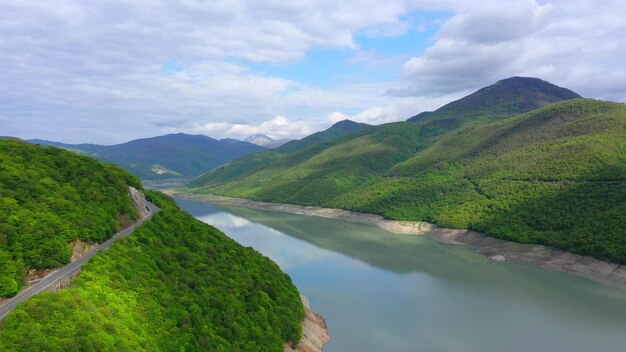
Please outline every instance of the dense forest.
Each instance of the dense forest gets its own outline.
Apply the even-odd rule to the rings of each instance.
[[[0,140],[0,296],[11,296],[21,288],[23,279],[29,268],[55,268],[69,262],[72,253],[67,243],[76,239],[92,242],[101,242],[111,237],[120,227],[136,218],[137,214],[128,195],[128,185],[140,187],[139,180],[118,168],[98,161],[56,148],[38,146],[15,140]]]
[[[0,335],[0,351],[221,351],[225,352],[248,351],[283,351],[284,342],[299,339],[304,311],[298,292],[287,275],[273,262],[251,248],[242,247],[215,228],[205,224],[179,209],[173,201],[158,193],[148,191],[148,197],[162,210],[128,237],[115,243],[110,250],[101,253],[85,265],[80,275],[69,288],[53,293],[40,294],[21,305],[5,319]]]
[[[536,80],[528,79],[529,93],[515,104],[505,104],[500,98],[510,96],[502,92],[506,85],[519,92],[526,78],[495,84],[496,89],[482,90],[447,107],[451,114],[436,111],[411,122],[402,122],[373,127],[355,135],[315,149],[315,145],[288,155],[242,178],[227,179],[216,177],[200,178],[207,183],[193,191],[283,203],[324,206],[380,214],[390,219],[430,221],[446,227],[473,229],[495,237],[519,242],[544,244],[619,263],[626,263],[626,132],[626,105],[576,98],[576,94],[551,85],[537,85]],[[535,106],[542,107],[523,114],[517,112]]]
[[[2,323],[0,334],[0,351],[282,351],[285,342],[299,339],[304,312],[297,289],[275,263],[250,248],[244,248],[216,229],[179,210],[173,201],[158,193],[148,192],[149,198],[163,209],[128,237],[94,257],[68,289],[53,293],[40,294],[21,304]],[[56,267],[68,262],[71,254],[68,242],[75,239],[97,242],[104,241],[123,225],[137,217],[128,194],[128,185],[141,188],[138,180],[119,168],[57,148],[40,146],[13,140],[0,140],[0,288],[3,295],[9,296],[19,291],[26,269]]]

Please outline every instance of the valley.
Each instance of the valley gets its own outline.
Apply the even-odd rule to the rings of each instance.
[[[616,352],[626,350],[626,78],[626,1],[544,0],[424,1],[402,0],[290,1],[40,1],[2,0],[0,8],[0,352]]]
[[[432,111],[402,121],[375,126],[342,119],[321,132],[273,146],[268,136],[256,135],[249,140],[272,148],[231,140],[181,134],[161,136],[115,146],[69,145],[37,140],[26,142],[10,139],[0,140],[2,209],[0,260],[4,262],[0,293],[8,299],[1,307],[0,349],[9,351],[34,350],[172,350],[182,346],[191,350],[239,351],[381,351],[412,351],[418,343],[438,352],[450,344],[482,351],[499,351],[503,343],[524,350],[536,348],[535,342],[556,350],[584,351],[596,345],[609,350],[624,343],[620,328],[626,324],[626,313],[619,308],[626,299],[626,247],[624,207],[626,203],[626,109],[623,104],[581,98],[578,94],[538,79],[513,76]],[[543,306],[525,319],[521,326],[539,326],[546,333],[568,338],[552,342],[509,331],[506,327],[520,323],[514,317]],[[480,332],[457,328],[445,339],[428,339],[449,332],[451,321],[469,323],[468,318],[481,320],[477,326],[503,337],[495,342],[472,338]],[[32,269],[49,270],[63,267],[23,292],[25,273]],[[76,240],[96,249],[70,265],[69,244]],[[136,199],[143,192],[153,205],[143,225],[116,233],[146,215]],[[243,149],[230,155],[216,142]],[[35,295],[62,281],[62,289]],[[558,304],[553,298],[567,293],[570,301]],[[407,340],[407,328],[421,330]],[[569,334],[575,325],[587,333]],[[465,316],[470,303],[476,311]],[[440,311],[428,311],[433,303]],[[357,330],[342,327],[357,324]]]
[[[528,78],[511,78],[482,89],[413,122],[398,122],[373,127],[322,143],[314,144],[274,158],[258,159],[262,153],[254,154],[212,170],[190,183],[190,193],[212,194],[270,202],[335,208],[380,215],[391,220],[430,222],[442,227],[473,230],[496,238],[528,244],[540,244],[621,264],[626,263],[626,219],[623,215],[626,200],[626,107],[622,104],[577,98],[578,94],[542,81]],[[522,103],[511,105],[511,90]]]

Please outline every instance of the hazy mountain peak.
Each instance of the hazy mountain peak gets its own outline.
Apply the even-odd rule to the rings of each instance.
[[[243,140],[250,142],[250,140],[252,140],[256,139],[261,138],[273,141],[275,140],[271,137],[261,133],[257,133],[257,134],[252,135],[248,137],[245,139]]]
[[[259,133],[250,136],[244,139],[244,141],[254,144],[266,147],[267,146],[271,144],[275,141],[274,139],[264,134]]]
[[[264,134],[259,133],[250,136],[244,139],[244,141],[257,145],[268,148],[276,148],[292,140],[284,138],[277,140]]]

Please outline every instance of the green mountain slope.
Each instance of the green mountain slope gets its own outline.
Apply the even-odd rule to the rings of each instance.
[[[298,140],[291,141],[279,147],[274,149],[252,154],[242,158],[234,160],[210,171],[194,180],[190,184],[195,186],[199,186],[207,184],[224,183],[243,178],[256,172],[267,166],[272,164],[286,155],[300,153],[299,155],[305,155],[314,154],[328,146],[333,142],[367,129],[372,126],[348,120],[337,122],[337,123],[327,129]]]
[[[121,144],[108,146],[89,144],[79,144],[75,145],[41,140],[29,140],[33,143],[56,146],[73,151],[78,151],[105,161],[113,163],[143,179],[176,178],[197,176],[225,162],[265,149],[265,148],[246,142],[230,139],[217,140],[203,135],[189,135],[181,133],[136,140]]]
[[[304,312],[298,292],[289,278],[274,262],[252,249],[243,247],[216,229],[181,211],[173,201],[159,193],[145,191],[162,210],[127,237],[116,241],[109,250],[100,252],[88,262],[69,288],[53,293],[41,293],[19,305],[0,325],[0,351],[282,351],[286,342],[299,339]],[[138,180],[121,169],[61,149],[8,140],[0,140],[0,294],[13,295],[22,282],[22,276],[28,268],[59,266],[69,260],[68,241],[78,238],[88,241],[104,241],[122,224],[127,224],[136,214],[128,194],[128,186],[142,187]]]
[[[0,140],[0,296],[13,295],[22,285],[22,280],[29,268],[53,268],[69,262],[71,253],[68,243],[76,239],[101,242],[107,239],[123,225],[135,218],[137,214],[128,195],[128,185],[140,187],[139,181],[118,168],[56,148],[38,146],[23,142],[8,140]]]
[[[536,78],[524,77],[511,77],[500,81],[490,86],[481,89],[459,100],[447,104],[433,112],[423,112],[407,120],[411,122],[437,120],[440,127],[453,127],[470,117],[484,117],[491,116],[496,117],[509,116],[530,111],[547,104],[569,99],[580,98],[578,94],[567,89]]]
[[[277,162],[241,179],[206,184],[197,191],[276,202],[326,206],[380,214],[393,219],[431,221],[447,227],[475,229],[493,236],[521,242],[545,244],[626,264],[625,205],[626,156],[624,123],[625,105],[584,99],[569,99],[576,94],[550,85],[538,84],[529,78],[500,81],[494,86],[512,85],[514,89],[521,82],[530,82],[522,103],[506,104],[499,101],[501,86],[493,97],[483,95],[493,89],[481,89],[485,104],[479,104],[475,95],[459,100],[454,113],[446,114],[438,110],[414,122],[396,123],[375,127],[333,145],[295,164]],[[515,112],[560,99],[568,99],[521,115]],[[499,103],[485,115],[484,107],[494,101]],[[527,97],[538,97],[530,104]]]
[[[369,186],[338,196],[323,205],[381,214],[389,218],[426,220],[448,227],[474,229],[495,237],[526,243],[539,243],[620,263],[626,263],[626,145],[626,105],[579,99],[551,105],[523,115],[496,122],[463,128],[448,134],[438,142],[413,158],[394,167],[382,178]]]
[[[456,126],[471,123],[483,123],[508,117],[526,108],[542,105],[546,102],[578,96],[570,91],[537,79],[516,77],[501,81],[428,114],[422,114],[417,122],[399,122],[369,128],[348,137],[311,145],[307,148],[282,154],[273,153],[259,167],[249,159],[261,156],[262,152],[236,161],[205,174],[193,182],[189,186],[209,188],[214,192],[242,197],[252,197],[256,199],[271,199],[278,202],[292,202],[295,198],[299,204],[313,205],[328,201],[346,192],[376,181],[396,165],[409,159],[438,140],[445,133]],[[517,94],[525,104],[508,104],[503,100]],[[492,115],[484,115],[487,111]]]
[[[154,193],[150,195],[162,210],[128,237],[115,243],[110,250],[102,252],[86,265],[70,288],[53,293],[39,294],[20,306],[4,320],[0,335],[0,351],[221,351],[225,352],[240,351],[283,351],[284,342],[299,339],[304,312],[298,292],[287,275],[273,262],[252,249],[241,246],[216,229],[179,210],[172,201]]]

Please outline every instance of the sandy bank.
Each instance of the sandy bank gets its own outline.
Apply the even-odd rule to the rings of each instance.
[[[422,234],[446,243],[467,245],[472,247],[482,254],[496,261],[514,261],[532,264],[544,269],[567,272],[581,276],[606,284],[617,286],[626,289],[626,266],[602,261],[588,256],[584,256],[545,246],[522,244],[493,238],[477,232],[467,230],[440,228],[435,225],[425,222],[400,221],[388,220],[378,215],[360,213],[338,209],[263,202],[237,198],[233,198],[214,195],[177,193],[171,189],[164,192],[173,196],[220,204],[231,205],[263,210],[276,211],[294,214],[344,220],[373,225],[395,234]]]

